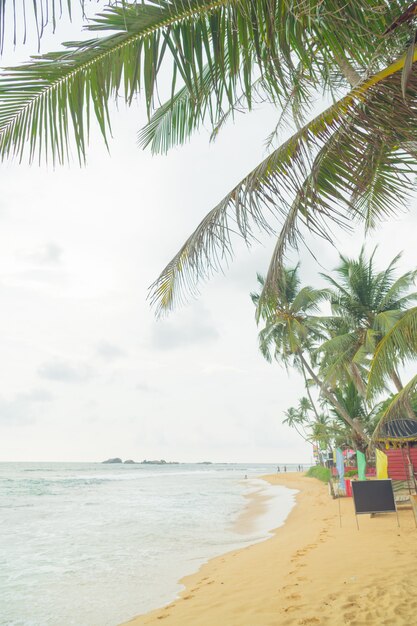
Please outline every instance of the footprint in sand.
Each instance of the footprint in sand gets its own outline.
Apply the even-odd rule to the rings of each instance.
[[[298,624],[303,625],[318,624],[320,623],[320,619],[316,617],[313,617],[309,618],[304,618],[300,620],[299,620]]]
[[[300,596],[302,595],[294,593],[287,596],[286,597],[287,600],[298,600],[302,597]]]
[[[358,616],[354,613],[352,612],[348,613],[350,612],[346,613],[345,612],[343,616],[345,620],[349,620],[350,621],[356,618]]]

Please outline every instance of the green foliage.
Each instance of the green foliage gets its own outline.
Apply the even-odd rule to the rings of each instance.
[[[371,399],[385,388],[385,382],[390,375],[393,363],[404,363],[405,361],[414,357],[417,351],[417,307],[412,307],[396,322],[381,340],[376,348],[374,356],[370,366],[368,390],[368,398]]]
[[[417,293],[412,291],[417,275],[416,271],[410,271],[399,277],[396,276],[397,263],[401,255],[397,255],[384,271],[377,271],[374,264],[375,249],[368,260],[363,249],[357,259],[349,259],[340,255],[340,264],[334,271],[332,275],[322,274],[330,286],[329,297],[332,309],[336,322],[330,330],[330,338],[319,346],[321,366],[320,372],[324,379],[334,385],[352,381],[361,395],[370,397],[370,389],[376,386],[379,391],[383,390],[386,376],[381,372],[383,360],[379,358],[373,368],[371,382],[367,389],[368,369],[371,361],[377,353],[382,355],[381,346],[384,337],[390,334],[398,321],[410,315],[406,311],[417,299]],[[391,374],[397,370],[398,364],[393,368],[393,359],[384,360],[386,364],[390,363],[385,374]],[[396,364],[404,360],[397,351]]]
[[[299,351],[303,349],[312,341],[316,340],[321,335],[320,318],[317,314],[321,303],[326,298],[326,292],[307,286],[300,288],[299,267],[291,268],[283,268],[278,277],[274,291],[267,294],[263,297],[258,293],[252,293],[251,298],[257,309],[256,316],[259,324],[261,320],[264,325],[259,334],[259,345],[261,353],[270,362],[273,358],[287,365],[299,361]],[[258,283],[263,294],[264,292],[264,279],[258,275]]]
[[[417,299],[417,293],[412,291],[417,271],[410,271],[400,277],[396,277],[396,265],[399,255],[382,272],[374,268],[374,252],[368,260],[363,249],[357,259],[348,259],[341,256],[341,263],[331,275],[324,275],[331,288],[319,291],[301,285],[297,269],[283,268],[276,289],[251,296],[257,308],[257,321],[264,324],[259,333],[260,351],[269,362],[274,358],[287,366],[293,366],[303,374],[308,398],[302,398],[297,406],[287,409],[283,422],[294,428],[307,441],[315,444],[322,450],[344,445],[364,451],[371,439],[379,436],[383,425],[388,421],[405,418],[415,420],[417,401],[417,375],[403,387],[397,371],[400,363],[417,356],[416,307],[410,307]],[[386,402],[377,403],[374,398],[386,389],[390,382],[398,389]],[[311,395],[311,386],[317,386],[323,410],[317,411]],[[331,304],[332,316],[320,316],[320,305],[327,298]],[[263,278],[258,277],[261,288],[265,291]]]
[[[331,480],[331,472],[329,468],[319,465],[310,467],[305,476],[315,478],[321,481],[326,483]]]
[[[409,197],[417,169],[417,160],[408,151],[417,131],[415,114],[410,119],[410,109],[417,109],[417,76],[413,76],[406,106],[399,94],[400,76],[395,76],[368,89],[366,96],[351,94],[334,104],[299,130],[238,183],[204,219],[163,271],[151,289],[151,299],[162,311],[173,307],[185,288],[194,293],[200,278],[207,278],[211,271],[219,268],[230,255],[232,247],[231,232],[236,232],[248,242],[253,241],[256,229],[271,232],[271,225],[276,219],[280,225],[276,245],[265,280],[265,289],[273,289],[279,278],[287,245],[296,246],[304,226],[326,239],[332,239],[331,223],[350,229],[353,223],[362,221],[369,226],[399,210]],[[369,193],[369,181],[377,176],[381,179],[370,203],[364,203],[364,196]],[[375,145],[380,141],[381,131],[384,137],[384,148]],[[376,149],[380,154],[378,159],[371,158]]]
[[[81,162],[85,159],[91,117],[95,115],[106,143],[110,132],[108,101],[122,96],[129,105],[137,94],[142,92],[150,119],[139,138],[140,144],[160,153],[187,140],[204,122],[214,136],[235,111],[250,111],[256,102],[270,101],[277,106],[279,119],[268,140],[269,147],[287,122],[298,130],[237,184],[208,214],[153,284],[150,298],[159,313],[170,309],[190,294],[197,294],[199,281],[221,267],[232,256],[232,232],[251,242],[260,228],[278,237],[265,282],[266,291],[277,286],[287,244],[297,246],[303,227],[330,240],[332,223],[349,227],[357,220],[372,228],[378,221],[398,212],[408,200],[417,168],[415,137],[417,130],[417,76],[411,70],[417,54],[409,45],[410,19],[398,19],[409,7],[409,0],[382,3],[378,0],[357,0],[340,4],[337,0],[275,0],[147,0],[138,4],[115,0],[86,25],[90,40],[65,43],[64,50],[33,58],[29,64],[5,70],[0,77],[0,156],[65,162],[74,146]],[[55,24],[55,0],[33,0],[33,10],[41,30],[49,15]],[[171,92],[161,107],[156,96],[161,68],[171,77]],[[320,93],[334,102],[326,111],[311,120],[311,112]],[[7,16],[5,0],[0,1],[0,40]]]
[[[348,478],[354,477],[358,475],[358,473],[357,469],[353,470],[349,470],[345,471],[344,475],[347,479]]]

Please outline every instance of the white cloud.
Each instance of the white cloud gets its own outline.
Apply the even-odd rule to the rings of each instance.
[[[126,356],[126,352],[120,347],[116,345],[109,343],[105,341],[100,341],[96,347],[96,351],[99,356],[106,360],[111,361],[122,358]]]
[[[261,237],[265,247],[254,244],[250,254],[238,243],[233,264],[200,288],[202,297],[157,323],[146,299],[148,287],[204,216],[264,155],[264,140],[276,123],[276,111],[266,108],[236,119],[236,126],[226,126],[216,143],[210,145],[204,131],[188,145],[160,158],[138,150],[136,139],[138,126],[146,120],[143,107],[115,111],[109,157],[93,124],[86,168],[76,166],[51,168],[2,163],[0,254],[2,301],[0,324],[4,331],[0,339],[0,372],[3,388],[10,390],[7,398],[0,399],[1,424],[37,419],[27,436],[2,439],[5,459],[99,460],[111,456],[200,460],[303,462],[309,459],[310,451],[294,432],[281,424],[283,413],[304,392],[301,378],[263,360],[258,350],[257,331],[249,290],[256,289],[256,272],[265,274],[274,240]],[[401,272],[415,265],[415,216],[410,215],[391,222],[372,236],[381,242],[381,258],[391,258],[400,248],[405,248]],[[300,251],[302,276],[312,285],[322,269],[329,270],[337,264],[337,250],[319,240],[306,239],[324,267],[320,267],[303,247]],[[352,238],[338,232],[334,238],[340,251],[355,255],[364,240],[359,226]],[[58,39],[74,39],[74,32],[58,27]],[[13,65],[16,59],[6,54],[3,65]],[[288,251],[289,262],[295,263],[298,254]],[[35,389],[33,397],[20,393],[22,389]],[[52,403],[41,395],[56,392]],[[18,53],[23,60],[29,53],[28,48]],[[56,47],[45,39],[43,49]],[[46,389],[38,390],[39,377]]]
[[[94,370],[88,365],[84,363],[71,363],[60,360],[52,360],[41,365],[38,370],[38,375],[42,378],[46,379],[50,381],[74,384],[85,383],[91,380],[94,375]]]
[[[31,251],[22,252],[18,256],[31,265],[55,267],[60,265],[62,261],[63,250],[59,245],[53,242],[49,242]]]
[[[35,388],[28,392],[20,392],[9,398],[0,397],[0,423],[7,426],[20,426],[35,421],[39,414],[43,410],[44,404],[52,401],[53,397],[50,393],[40,388]]]
[[[213,342],[219,339],[219,333],[213,321],[209,310],[199,303],[195,303],[188,309],[180,311],[177,315],[172,315],[168,319],[164,319],[153,325],[151,345],[154,349],[163,350],[183,349],[193,345],[202,345]]]

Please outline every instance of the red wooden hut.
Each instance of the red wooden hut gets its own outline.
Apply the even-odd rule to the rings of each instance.
[[[382,425],[375,440],[380,446],[388,457],[388,475],[392,480],[399,481],[407,481],[412,483],[414,489],[416,484],[417,470],[417,422],[408,418],[392,420]]]

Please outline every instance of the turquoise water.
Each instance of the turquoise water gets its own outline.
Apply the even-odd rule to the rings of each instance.
[[[276,471],[276,466],[223,464],[203,465],[184,464],[160,466],[136,465],[2,463],[0,467],[0,624],[10,626],[115,626],[121,622],[172,600],[181,588],[177,581],[183,576],[194,571],[207,559],[244,545],[265,539],[271,529],[282,524],[293,504],[294,492],[282,487],[273,487],[255,477]],[[255,526],[243,535],[234,525],[247,504],[247,496],[256,490],[270,496],[268,511],[258,519]]]

